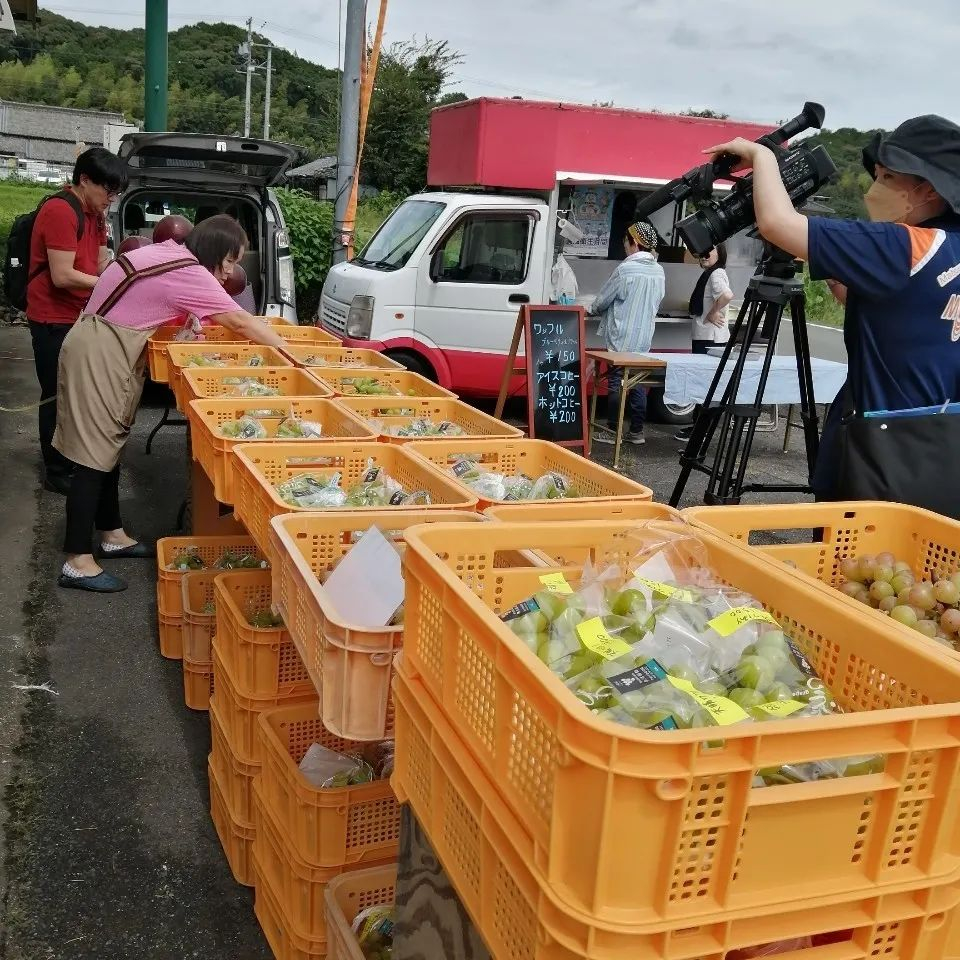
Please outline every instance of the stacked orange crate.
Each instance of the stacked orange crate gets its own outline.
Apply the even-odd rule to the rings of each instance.
[[[260,769],[261,760],[256,722],[261,712],[287,703],[307,703],[314,712],[319,713],[319,697],[284,626],[253,626],[249,620],[273,608],[269,572],[254,572],[218,577],[214,586],[217,634],[213,644],[214,693],[209,704],[213,747],[210,755],[211,797],[218,793],[223,798],[224,826],[217,829],[236,880],[250,886],[254,881],[250,852],[255,832],[252,795],[253,781]]]
[[[157,542],[157,602],[160,652],[165,658],[181,660],[183,656],[183,622],[184,618],[182,580],[188,573],[214,568],[228,553],[237,556],[250,555],[266,566],[263,554],[248,535],[237,536],[177,537],[163,538]]]
[[[960,899],[960,817],[951,797],[960,784],[956,722],[960,714],[960,664],[937,653],[930,644],[907,640],[894,624],[866,624],[846,600],[710,533],[698,534],[706,566],[719,578],[756,597],[814,666],[844,711],[819,718],[727,725],[719,741],[715,727],[661,733],[617,724],[590,713],[499,618],[540,588],[544,568],[500,570],[494,560],[504,550],[557,558],[551,569],[575,579],[587,553],[596,565],[629,564],[638,549],[635,524],[567,521],[560,523],[435,524],[407,532],[404,562],[407,585],[404,648],[395,683],[398,794],[409,803],[493,955],[534,960],[719,960],[758,955],[761,945],[792,940],[824,957],[937,960],[950,955],[948,938]],[[769,787],[756,785],[757,769],[863,754],[885,756],[882,773]],[[690,537],[689,526],[658,521],[655,535]]]
[[[328,884],[342,874],[372,867],[388,867],[397,860],[400,826],[399,805],[387,778],[339,788],[317,788],[298,768],[312,743],[349,755],[361,754],[369,744],[341,739],[326,730],[313,704],[293,705],[264,713],[258,719],[263,767],[254,787],[256,827],[253,856],[257,881],[256,913],[277,956],[288,955],[287,947],[294,944],[302,956],[325,956],[328,934],[324,897]]]

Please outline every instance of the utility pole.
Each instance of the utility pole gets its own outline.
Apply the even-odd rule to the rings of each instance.
[[[252,22],[252,16],[247,21],[247,43],[241,47],[241,52],[246,54],[246,66],[244,128],[244,137],[250,137],[251,113],[251,91],[253,67]]]
[[[333,264],[340,263],[347,259],[348,251],[352,245],[354,223],[348,220],[352,183],[355,175],[358,150],[362,61],[365,55],[366,35],[366,0],[348,0],[345,35],[345,47],[342,79],[341,114],[339,137],[334,224],[333,229]]]
[[[271,97],[272,65],[272,46],[267,46],[267,56],[265,68],[266,72],[265,98],[264,103],[263,132],[263,138],[265,141],[270,139],[270,119]]]
[[[168,0],[145,0],[145,70],[144,74],[145,88],[145,130],[153,132],[167,130],[168,76]]]

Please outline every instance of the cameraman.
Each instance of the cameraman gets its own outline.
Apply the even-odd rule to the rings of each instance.
[[[960,319],[960,260],[960,127],[940,116],[928,115],[905,121],[889,137],[877,138],[863,152],[864,165],[875,181],[864,198],[872,222],[805,218],[793,207],[782,181],[776,156],[765,146],[741,138],[709,149],[708,153],[740,156],[739,169],[753,168],[755,209],[758,228],[765,240],[808,262],[813,279],[830,278],[832,292],[845,306],[844,339],[848,356],[848,379],[827,416],[812,483],[819,500],[845,498],[851,489],[867,488],[857,495],[924,504],[930,491],[947,480],[942,463],[954,457],[951,449],[941,449],[940,456],[911,462],[906,481],[894,455],[851,478],[849,465],[864,460],[847,456],[846,426],[853,412],[913,410],[960,400]],[[919,418],[910,421],[911,434],[923,429]],[[960,421],[957,417],[938,417],[940,422]]]

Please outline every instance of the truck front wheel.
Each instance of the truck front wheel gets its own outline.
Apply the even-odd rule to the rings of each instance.
[[[668,403],[664,400],[663,388],[652,388],[648,393],[647,403],[648,417],[651,421],[676,426],[689,424],[692,420],[696,404],[677,405]]]
[[[419,355],[410,351],[397,350],[395,351],[387,351],[386,355],[395,361],[403,365],[407,370],[420,375],[436,383],[438,379],[436,373],[430,364],[423,358]]]

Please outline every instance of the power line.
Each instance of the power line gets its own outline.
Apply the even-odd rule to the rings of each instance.
[[[297,39],[307,39],[339,50],[340,44],[313,34],[305,33],[301,31],[293,31],[286,29],[275,22],[269,20],[264,22],[264,27],[270,27],[271,31]]]
[[[529,95],[547,98],[551,100],[556,99],[556,91],[552,92],[541,91],[531,88],[521,88],[514,84],[502,84],[477,78],[460,75],[459,77],[448,79],[444,84],[444,89],[468,83],[487,88],[511,91],[515,94],[523,93]]]
[[[44,8],[59,14],[83,14],[106,15],[144,20],[144,16],[142,13],[105,8],[90,8],[49,6]],[[244,22],[246,18],[234,15],[224,15],[217,13],[195,14],[183,15],[169,14],[168,18],[172,20],[191,21],[209,18],[221,21],[235,21]]]

